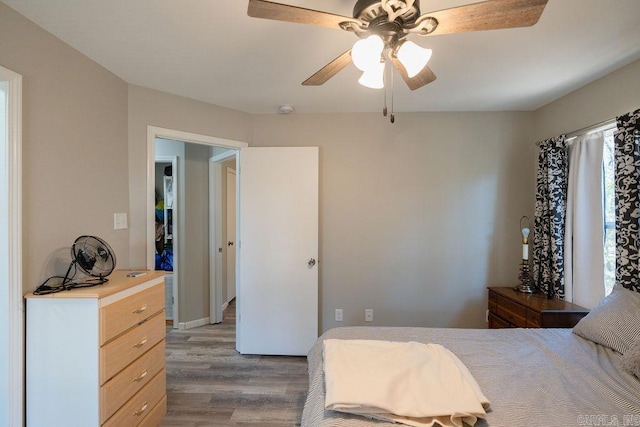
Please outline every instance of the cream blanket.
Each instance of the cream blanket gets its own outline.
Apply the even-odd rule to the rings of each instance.
[[[484,419],[489,403],[477,383],[463,363],[451,352],[439,344],[425,344],[414,342],[398,342],[367,340],[347,340],[329,339],[324,341],[324,370],[326,387],[325,408],[418,427],[430,427],[437,423],[445,427],[461,427],[463,422],[473,426],[479,417]]]

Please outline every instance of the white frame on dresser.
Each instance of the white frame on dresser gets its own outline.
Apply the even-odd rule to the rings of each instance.
[[[7,166],[4,178],[7,203],[6,219],[0,222],[7,232],[6,248],[8,256],[8,270],[3,272],[1,282],[6,280],[8,293],[8,307],[7,318],[1,319],[8,326],[8,342],[0,345],[8,344],[8,381],[6,385],[8,398],[7,416],[8,420],[0,420],[0,424],[6,421],[8,426],[22,426],[24,422],[24,311],[22,280],[22,119],[22,75],[0,66],[0,80],[7,83],[7,146],[3,147]]]

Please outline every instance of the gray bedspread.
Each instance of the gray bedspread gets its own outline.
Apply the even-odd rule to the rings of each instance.
[[[356,416],[324,410],[324,385],[322,361],[322,340],[326,338],[349,339],[376,339],[394,341],[411,341],[441,344],[456,354],[471,372],[491,404],[486,420],[479,420],[476,426],[503,426],[507,427],[526,426],[640,426],[640,380],[621,370],[618,353],[572,334],[571,329],[447,329],[413,328],[352,327],[332,329],[320,337],[309,353],[309,391],[303,413],[302,426],[311,427],[338,426],[358,427],[365,426],[394,426],[389,423],[375,421]]]

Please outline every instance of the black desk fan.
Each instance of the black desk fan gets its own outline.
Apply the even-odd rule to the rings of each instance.
[[[64,277],[60,276],[53,276],[49,278],[33,292],[37,295],[48,294],[70,289],[94,286],[106,283],[108,281],[107,277],[113,272],[116,264],[116,258],[113,250],[108,243],[98,237],[94,236],[83,235],[77,238],[74,242],[71,248],[71,256],[72,260]],[[74,280],[78,267],[83,272],[89,276],[81,281]],[[59,284],[52,286],[48,284],[54,278],[63,279]]]

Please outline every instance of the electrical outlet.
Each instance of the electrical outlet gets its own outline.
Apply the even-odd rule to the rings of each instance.
[[[372,322],[373,320],[373,309],[365,309],[365,321],[368,322]]]
[[[342,322],[343,320],[343,309],[335,309],[335,321]]]

